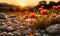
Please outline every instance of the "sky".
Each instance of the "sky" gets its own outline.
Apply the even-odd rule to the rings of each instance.
[[[0,0],[0,4],[2,2],[3,3],[7,3],[11,4],[20,5],[22,3],[23,3],[27,6],[36,6],[37,5],[39,1],[42,1],[40,0]],[[60,0],[44,0],[48,2],[51,1],[55,1],[56,2]]]

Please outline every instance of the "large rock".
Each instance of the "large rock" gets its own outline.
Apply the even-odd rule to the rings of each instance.
[[[55,22],[59,24],[60,24],[60,15],[59,15],[55,17]]]
[[[49,26],[46,30],[48,33],[60,33],[60,24],[57,24]]]

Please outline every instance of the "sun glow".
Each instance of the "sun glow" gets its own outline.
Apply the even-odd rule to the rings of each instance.
[[[25,7],[26,5],[26,4],[22,2],[23,3],[20,3],[21,8],[22,7]]]

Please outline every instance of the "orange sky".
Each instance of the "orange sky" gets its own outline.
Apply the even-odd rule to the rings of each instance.
[[[42,1],[40,0],[0,0],[0,2],[8,3],[11,4],[20,5],[20,3],[23,3],[27,6],[36,6],[37,5],[39,1]],[[51,1],[55,1],[56,2],[60,0],[46,0],[47,2]]]

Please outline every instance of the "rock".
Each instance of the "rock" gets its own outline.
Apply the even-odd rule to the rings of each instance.
[[[5,32],[6,28],[5,26],[4,26],[0,26],[0,30],[4,30]]]
[[[50,36],[48,34],[44,34],[41,36]]]
[[[33,34],[37,35],[35,36],[41,36],[41,33],[38,32]]]
[[[0,26],[3,26],[8,24],[5,22],[0,22]]]
[[[0,36],[7,36],[7,32],[2,32],[1,34],[0,32]]]
[[[20,32],[15,31],[13,32],[14,36],[21,36]]]
[[[0,26],[2,26],[6,23],[1,23],[0,21]]]
[[[7,29],[7,31],[14,31],[14,28],[11,26],[6,27]]]
[[[17,20],[13,19],[11,21],[12,23],[17,24]]]
[[[56,23],[60,24],[60,15],[59,15],[55,17],[55,19]]]
[[[28,35],[32,32],[27,31],[29,30],[24,30],[24,34]]]
[[[45,30],[41,30],[41,33],[47,33],[47,31]]]
[[[42,30],[38,31],[37,29],[33,31],[34,35],[37,36],[41,36],[41,32],[40,31]]]
[[[60,33],[60,24],[57,24],[49,26],[46,30],[48,33]]]
[[[13,36],[13,33],[10,32],[6,35],[9,36]]]

